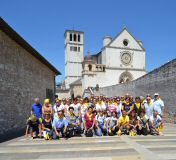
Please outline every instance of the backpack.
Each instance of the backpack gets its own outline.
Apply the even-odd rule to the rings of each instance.
[[[90,129],[89,129],[85,132],[85,136],[88,137],[93,137],[93,131]]]
[[[69,138],[73,137],[74,129],[72,126],[68,126],[66,134],[66,137]]]

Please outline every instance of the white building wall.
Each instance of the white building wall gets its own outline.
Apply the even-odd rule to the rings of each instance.
[[[120,35],[114,39],[112,43],[109,45],[112,47],[125,47],[123,43],[123,42],[126,38],[128,41],[128,46],[126,46],[126,48],[135,49],[142,50],[142,49],[138,42],[137,43],[133,36],[131,35],[130,34],[125,28]]]
[[[113,48],[105,48],[106,58],[106,67],[110,67],[125,68],[144,69],[145,69],[145,51],[141,51],[129,50]],[[130,65],[124,65],[121,60],[121,54],[125,52],[129,52],[132,56],[132,60]]]
[[[100,87],[104,87],[118,84],[119,82],[120,77],[122,73],[126,71],[127,70],[118,70],[110,69],[106,69],[106,72],[96,72],[96,75],[91,76],[89,75],[84,75],[83,78],[82,83],[83,81],[83,90],[87,88],[88,87],[95,87],[97,83],[99,86]],[[144,71],[138,71],[132,70],[128,70],[132,75],[134,79],[136,79],[146,74],[146,72]]]
[[[105,65],[106,65],[106,49],[102,50],[102,54],[101,52],[102,56],[102,64]]]
[[[65,74],[66,78],[65,81],[66,87],[68,90],[70,84],[80,78],[81,78],[82,74],[82,64],[84,57],[84,34],[83,32],[75,31],[72,30],[71,32],[70,30],[65,32]],[[77,41],[74,41],[74,35],[75,33],[77,37]],[[70,34],[72,34],[72,42],[70,39]],[[78,40],[78,35],[80,35],[80,43]],[[74,47],[77,47],[77,51],[74,50]],[[80,49],[80,51],[78,51],[78,46]],[[71,48],[72,46],[72,50]]]

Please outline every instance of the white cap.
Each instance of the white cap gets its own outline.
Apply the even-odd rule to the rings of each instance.
[[[159,96],[159,93],[155,93],[154,96]]]

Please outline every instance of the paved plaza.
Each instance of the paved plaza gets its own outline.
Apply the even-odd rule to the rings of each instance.
[[[164,131],[164,136],[138,136],[134,137],[126,136],[117,137],[119,136],[109,137],[93,137],[89,138],[85,137],[76,137],[66,140],[63,139],[59,140],[46,141],[42,139],[30,140],[26,140],[25,137],[20,137],[16,139],[6,142],[0,144],[0,160],[15,159],[27,159],[54,160],[58,159],[59,160],[63,159],[68,160],[118,160],[116,159],[124,160],[128,159],[133,160],[137,159],[138,160],[148,159],[152,160],[153,159],[157,160],[158,159],[165,160],[172,159],[176,159],[176,125],[170,124],[166,124]]]

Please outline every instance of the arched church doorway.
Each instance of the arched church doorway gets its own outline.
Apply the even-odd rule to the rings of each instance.
[[[133,77],[131,73],[127,71],[123,72],[120,76],[119,81],[119,83],[125,83],[133,80]]]

